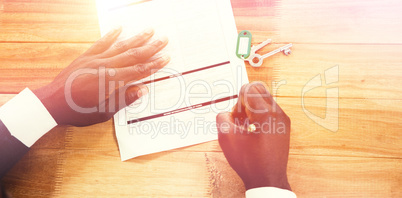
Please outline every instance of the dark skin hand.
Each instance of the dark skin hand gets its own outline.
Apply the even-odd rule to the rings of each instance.
[[[217,117],[217,122],[219,134],[219,143],[230,165],[237,173],[243,181],[247,190],[259,187],[276,187],[291,190],[287,177],[287,166],[289,150],[290,132],[291,123],[289,118],[274,100],[270,94],[261,83],[251,83],[243,86],[239,94],[239,99],[232,112],[220,113]],[[248,132],[248,124],[254,124],[256,128],[255,132]]]
[[[167,38],[160,38],[154,41],[149,42],[154,33],[152,29],[148,29],[141,33],[133,37],[123,41],[118,41],[118,38],[122,31],[121,27],[110,32],[98,41],[88,50],[74,61],[67,67],[49,84],[33,91],[33,92],[43,104],[56,122],[61,125],[86,126],[106,121],[110,119],[116,112],[137,100],[142,96],[148,93],[148,88],[142,84],[133,85],[128,83],[135,82],[149,76],[157,71],[167,65],[170,60],[169,56],[156,57],[154,55],[161,51],[168,43]],[[17,162],[17,158],[22,156],[28,149],[22,142],[15,145],[10,144],[17,143],[17,139],[14,140],[1,149],[12,149],[6,152],[17,152],[17,157],[13,158],[7,155],[2,155],[11,161],[8,163],[1,163],[2,168],[8,169]],[[1,130],[6,132],[6,139],[8,131],[2,122]],[[0,185],[0,197],[11,197],[3,193]]]
[[[147,43],[154,34],[152,29],[146,30],[142,33],[124,41],[116,41],[122,31],[121,28],[110,32],[98,41],[87,51],[75,60],[56,77],[54,81],[47,85],[34,91],[35,95],[39,98],[58,124],[63,125],[86,126],[106,121],[110,119],[117,111],[125,107],[149,92],[145,85],[127,86],[129,82],[137,81],[141,79],[149,76],[168,64],[170,59],[167,55],[151,61],[149,60],[152,57],[166,46],[168,42],[166,38],[162,38],[149,43]]]

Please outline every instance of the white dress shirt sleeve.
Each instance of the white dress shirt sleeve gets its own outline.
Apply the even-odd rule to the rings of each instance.
[[[56,122],[39,99],[36,96],[32,91],[26,88],[16,96],[9,101],[7,103],[0,107],[0,119],[4,124],[12,135],[28,147],[30,147],[40,138],[46,133],[56,126],[58,126]]]
[[[273,187],[258,187],[260,188],[255,188],[247,190],[246,193],[246,198],[296,198],[296,194],[291,191],[279,188]]]

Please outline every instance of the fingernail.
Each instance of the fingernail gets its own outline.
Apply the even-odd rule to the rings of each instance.
[[[140,88],[137,92],[137,93],[138,98],[142,98],[141,97],[148,94],[149,92],[149,91],[147,86],[144,86]]]
[[[149,35],[153,33],[154,32],[153,28],[148,28],[144,30],[143,33]]]
[[[116,34],[121,28],[121,26],[117,27],[115,27],[110,30],[105,36],[111,36]]]
[[[116,33],[122,30],[122,26],[117,26],[113,28],[112,32],[115,33]]]
[[[163,55],[161,58],[163,62],[162,64],[167,64],[170,60],[171,59],[169,55]]]
[[[160,44],[159,42],[160,45],[167,43],[168,42],[168,38],[166,36],[164,36],[160,38],[159,39]]]

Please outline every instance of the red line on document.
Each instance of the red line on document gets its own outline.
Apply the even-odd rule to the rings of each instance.
[[[181,76],[192,73],[200,71],[209,69],[220,66],[228,64],[230,64],[230,61],[225,61],[227,62],[224,62],[208,66],[192,70],[181,73],[176,74],[169,76],[159,78],[147,81],[138,84],[147,84],[148,84],[152,83],[169,79]],[[137,84],[132,85],[134,86],[137,85]]]
[[[175,114],[187,111],[209,105],[226,101],[231,99],[235,99],[238,98],[238,95],[234,95],[232,96],[231,96],[215,100],[194,105],[182,108],[167,112],[150,116],[140,118],[128,121],[127,120],[127,124],[131,124],[139,122],[156,118],[166,116]]]

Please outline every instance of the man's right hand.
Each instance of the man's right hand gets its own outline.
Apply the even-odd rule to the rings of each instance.
[[[217,117],[217,123],[219,134],[219,143],[230,165],[237,173],[243,181],[247,190],[259,187],[276,187],[284,189],[291,190],[287,177],[287,166],[289,149],[290,131],[290,119],[273,99],[270,94],[261,83],[251,83],[243,86],[239,94],[239,98],[231,113],[220,113]],[[253,123],[256,127],[255,132],[248,132],[248,126]]]

